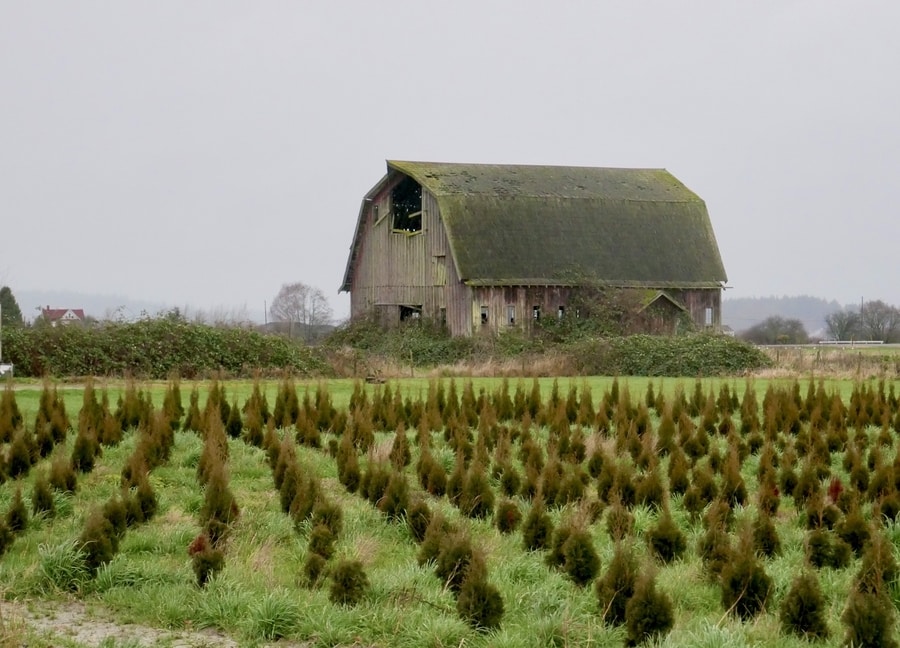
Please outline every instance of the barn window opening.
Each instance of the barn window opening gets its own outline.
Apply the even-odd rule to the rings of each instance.
[[[538,320],[540,320],[541,314],[541,309],[540,305],[536,305],[534,306],[533,307],[533,319],[537,321]]]
[[[481,306],[480,313],[481,324],[485,326],[488,322],[488,306]]]
[[[515,325],[516,308],[512,303],[507,306],[507,323],[510,327]]]
[[[561,305],[558,308],[558,310],[557,315],[560,320],[564,318],[565,314],[565,306]]]
[[[400,311],[400,321],[402,322],[420,319],[422,308],[421,306],[406,306],[402,305],[399,307]]]
[[[705,326],[713,326],[713,308],[708,306],[705,310]]]
[[[412,233],[422,231],[422,189],[418,182],[407,176],[393,188],[391,196],[393,220],[393,231]]]

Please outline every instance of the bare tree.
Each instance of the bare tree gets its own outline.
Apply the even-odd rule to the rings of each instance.
[[[880,300],[865,302],[861,315],[861,323],[863,332],[871,340],[880,340],[886,342],[896,341],[900,332],[900,310]]]
[[[852,340],[858,338],[860,331],[860,320],[859,313],[851,310],[839,310],[826,315],[825,320],[828,337],[834,340]]]
[[[303,329],[304,337],[308,343],[315,337],[316,329],[331,323],[333,312],[323,292],[318,288],[313,287],[301,282],[283,284],[268,310],[273,321],[287,323],[289,336],[293,339],[294,333],[294,325],[300,325]]]

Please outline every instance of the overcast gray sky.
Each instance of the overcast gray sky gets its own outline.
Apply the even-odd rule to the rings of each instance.
[[[385,173],[385,159],[666,168],[706,200],[732,289],[727,297],[809,294],[848,303],[877,298],[900,305],[898,274],[900,146],[900,3],[820,0],[556,2],[486,1],[204,2],[41,2],[1,0],[0,19],[0,282],[19,290],[72,290],[205,308],[245,306],[259,312],[285,282],[302,281],[323,288],[339,316],[347,315],[350,300],[337,294],[362,195]]]

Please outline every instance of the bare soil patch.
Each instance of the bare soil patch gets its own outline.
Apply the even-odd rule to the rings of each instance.
[[[197,630],[186,629],[178,631],[156,628],[138,624],[124,624],[106,616],[103,610],[91,607],[77,601],[52,602],[48,601],[0,601],[0,646],[26,646],[25,639],[16,639],[27,629],[52,645],[62,640],[82,646],[95,648],[104,644],[153,647],[162,646],[169,648],[238,648],[241,644],[218,631],[210,628]],[[278,648],[303,648],[309,645],[290,642],[278,642]]]

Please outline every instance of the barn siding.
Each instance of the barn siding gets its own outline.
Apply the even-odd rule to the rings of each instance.
[[[365,206],[356,261],[353,269],[351,297],[351,318],[375,311],[379,322],[389,325],[399,321],[399,309],[400,305],[421,307],[423,316],[439,321],[444,318],[449,329],[455,335],[471,334],[467,313],[469,288],[460,283],[449,250],[449,246],[437,202],[431,193],[423,189],[422,202],[422,230],[414,234],[394,232],[392,228],[391,190],[403,176],[388,184]],[[460,310],[462,302],[466,302],[466,315],[461,315]]]
[[[689,311],[695,327],[699,330],[710,328],[714,330],[721,330],[721,291],[717,289],[697,289],[695,290],[667,291],[674,297],[680,301]],[[710,326],[706,326],[706,308],[712,308],[712,322]]]
[[[416,234],[399,233],[392,231],[391,191],[404,176],[397,174],[364,206],[355,259],[351,272],[351,318],[374,312],[379,322],[389,326],[399,323],[401,305],[422,307],[423,317],[444,322],[452,336],[515,330],[531,332],[534,324],[533,309],[539,305],[542,318],[557,317],[559,306],[565,306],[567,316],[576,316],[568,302],[577,288],[561,286],[514,286],[470,287],[463,283],[454,264],[447,235],[436,198],[423,187],[422,196],[422,230]],[[686,307],[697,329],[719,329],[721,325],[721,291],[717,289],[682,290],[666,289],[668,293]],[[508,324],[508,306],[515,308],[515,324]],[[667,328],[663,321],[653,321],[649,327],[656,330]],[[706,308],[712,308],[712,325],[706,326]],[[487,323],[483,325],[481,317],[482,306],[487,307]]]
[[[562,286],[495,286],[472,288],[471,322],[473,331],[484,331],[501,332],[515,330],[530,332],[534,324],[534,307],[539,306],[541,318],[551,317],[556,319],[560,305],[565,308],[565,316],[575,316],[568,304],[574,288]],[[515,308],[515,322],[511,326],[508,322],[508,306]],[[488,308],[488,321],[484,325],[481,320],[482,305]]]

